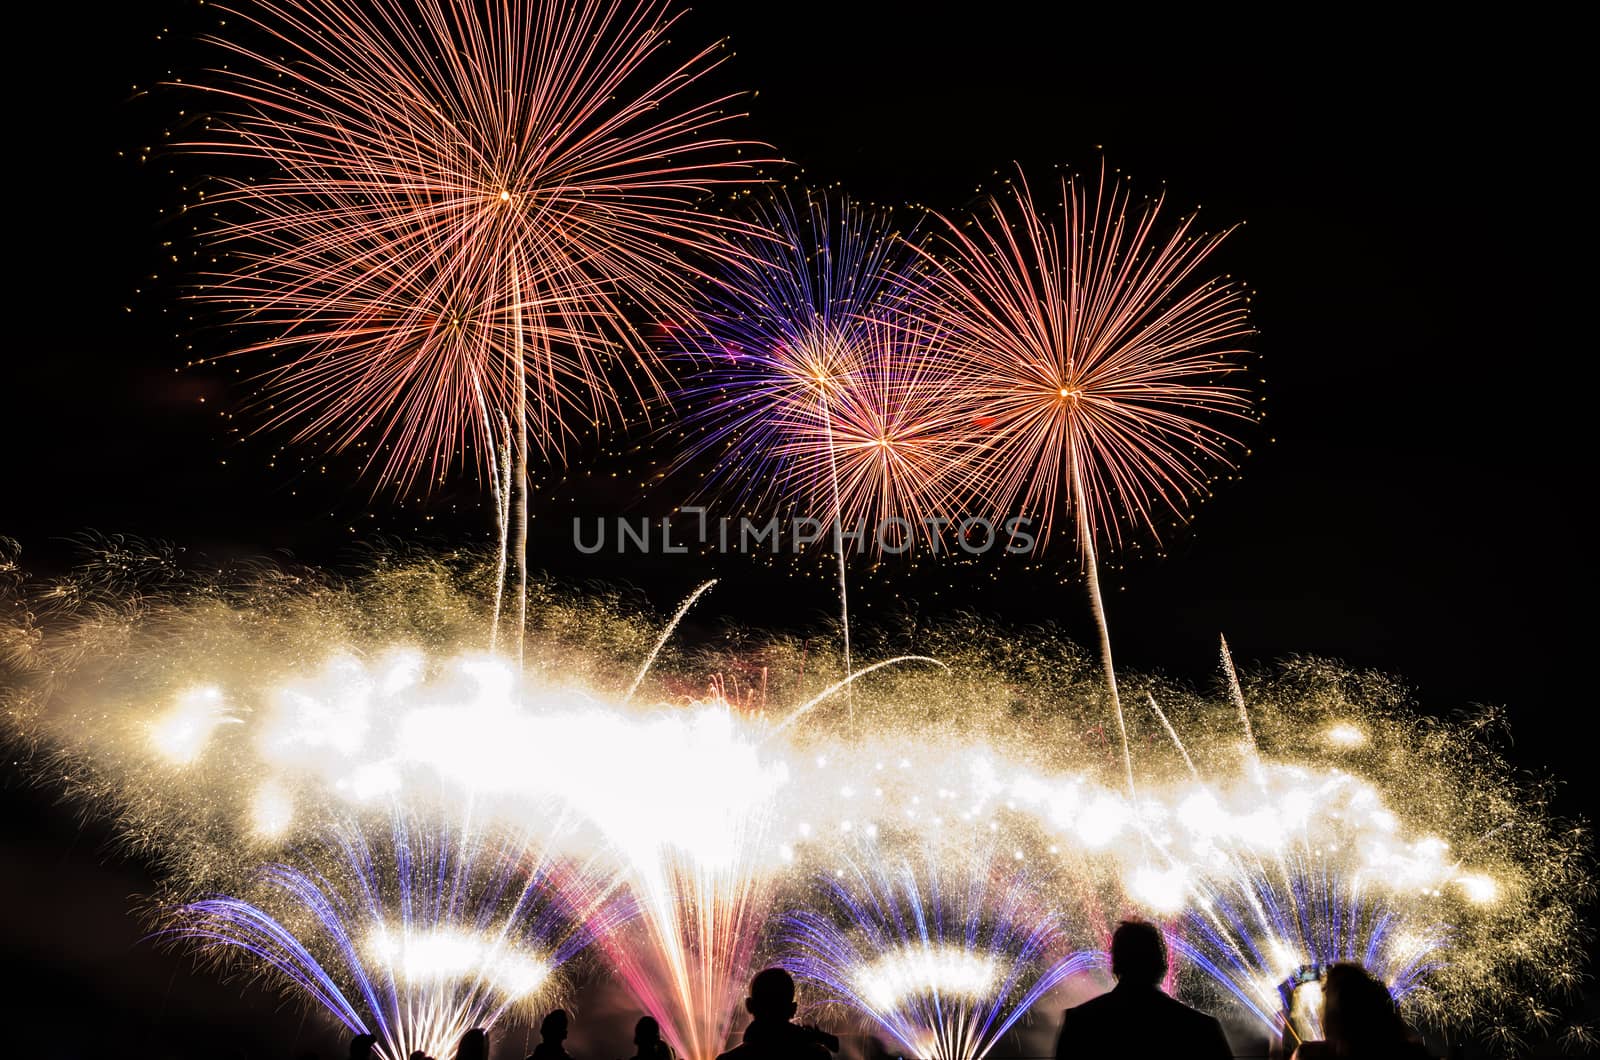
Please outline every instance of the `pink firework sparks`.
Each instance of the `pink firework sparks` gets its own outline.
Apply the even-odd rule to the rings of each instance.
[[[931,329],[923,322],[884,316],[862,321],[861,340],[829,401],[827,423],[814,418],[794,423],[779,448],[808,495],[826,496],[831,483],[837,482],[837,516],[847,531],[869,534],[856,547],[876,553],[905,551],[919,538],[936,551],[942,528],[957,519],[972,456],[974,434],[959,387],[960,377]]]
[[[188,149],[265,167],[262,179],[226,181],[212,234],[226,257],[200,296],[231,311],[258,336],[242,352],[272,355],[279,363],[266,372],[272,423],[294,424],[298,439],[327,438],[336,450],[372,437],[378,479],[401,486],[438,477],[455,461],[492,452],[501,415],[550,457],[581,424],[617,420],[625,393],[660,393],[662,366],[641,333],[639,317],[685,314],[701,262],[731,261],[727,223],[694,209],[697,199],[752,176],[736,142],[721,135],[727,99],[686,99],[718,59],[715,45],[676,63],[661,55],[677,17],[656,0],[494,1],[262,0],[230,15],[248,24],[238,39],[216,39],[230,61],[202,87],[216,95],[222,111]]]
[[[1102,666],[1120,738],[1127,789],[1134,793],[1134,775],[1098,572],[1097,536],[1120,542],[1123,522],[1146,527],[1158,538],[1157,513],[1181,513],[1211,482],[1208,465],[1228,464],[1232,439],[1211,421],[1250,417],[1250,394],[1226,380],[1243,370],[1238,342],[1249,333],[1246,296],[1234,283],[1196,276],[1225,235],[1195,234],[1192,216],[1158,239],[1159,198],[1134,207],[1126,186],[1102,175],[1093,193],[1072,179],[1062,180],[1063,224],[1058,229],[1043,217],[1020,175],[1010,201],[990,200],[991,216],[964,227],[946,220],[945,256],[922,253],[929,270],[927,319],[961,362],[962,394],[970,402],[972,430],[984,433],[966,480],[975,504],[990,506],[1001,517],[1019,511],[1042,518],[1035,546],[1047,544],[1058,510],[1071,513],[1100,641]]]
[[[1066,509],[1078,524],[1079,547],[1090,556],[1096,536],[1120,544],[1124,522],[1157,533],[1160,512],[1183,513],[1194,496],[1208,490],[1215,465],[1230,466],[1231,438],[1214,421],[1251,418],[1250,393],[1227,381],[1243,370],[1238,342],[1250,334],[1245,293],[1231,282],[1196,275],[1226,234],[1197,234],[1191,215],[1164,236],[1157,231],[1161,199],[1134,204],[1125,185],[1103,177],[1096,188],[1063,179],[1063,224],[1055,227],[1037,208],[1025,180],[1018,179],[1008,200],[991,199],[992,216],[964,227],[947,220],[945,255],[926,254],[931,300],[925,315],[965,363],[959,370],[978,443],[969,481],[980,502],[1000,512],[1028,511],[1043,518],[1040,546],[1047,542],[1056,513]]]
[[[811,517],[840,522],[849,533],[865,524],[868,537],[854,546],[866,551],[896,550],[946,514],[971,440],[951,387],[950,361],[938,354],[936,330],[906,316],[905,305],[916,292],[909,238],[896,233],[888,213],[817,193],[802,201],[779,195],[758,216],[777,238],[745,241],[750,267],[724,285],[717,300],[679,339],[680,354],[700,367],[683,392],[688,422],[702,431],[684,459],[714,450],[721,456],[711,479],[752,503],[792,504]],[[886,520],[899,529],[880,542],[875,529]]]

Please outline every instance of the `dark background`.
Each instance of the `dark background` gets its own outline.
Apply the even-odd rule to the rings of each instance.
[[[1591,486],[1587,374],[1592,191],[1571,26],[1404,22],[1341,8],[1280,23],[1218,15],[1169,21],[1142,7],[1111,17],[993,2],[938,14],[919,4],[699,3],[676,35],[688,42],[730,36],[737,53],[719,78],[731,87],[758,89],[744,133],[768,140],[814,184],[840,183],[865,199],[959,211],[1013,159],[1040,177],[1058,163],[1119,168],[1220,225],[1245,220],[1220,263],[1253,286],[1268,416],[1241,471],[1157,557],[1148,547],[1107,574],[1108,605],[1120,664],[1212,682],[1217,632],[1226,632],[1242,663],[1310,652],[1403,675],[1424,710],[1443,714],[1478,701],[1509,706],[1517,764],[1564,779],[1559,809],[1585,815],[1595,801],[1588,640],[1594,572],[1580,520]],[[26,565],[45,573],[71,560],[68,536],[88,528],[167,539],[214,560],[285,549],[301,560],[339,565],[379,533],[432,542],[489,541],[488,515],[469,482],[422,500],[375,497],[350,460],[326,460],[251,429],[235,365],[185,367],[227,349],[226,333],[189,320],[173,286],[193,245],[176,212],[194,173],[159,147],[191,98],[149,85],[197,69],[192,35],[215,17],[199,5],[154,3],[89,11],[73,4],[32,5],[15,31],[7,133],[11,175],[9,351],[0,389],[0,533],[22,540]],[[0,953],[30,973],[18,1000],[23,1040],[53,1035],[44,1055],[197,1055],[212,1028],[224,1035],[214,1055],[285,1056],[318,1034],[264,993],[219,986],[139,941],[129,898],[150,886],[141,868],[109,853],[104,835],[11,780],[0,794]],[[627,583],[667,609],[708,570],[726,578],[701,618],[820,629],[832,610],[827,564],[583,557],[569,545],[572,514],[664,511],[694,487],[676,479],[636,504],[608,470],[653,466],[634,438],[574,452],[570,470],[547,478],[535,555],[561,577]],[[1010,623],[1055,618],[1086,643],[1093,634],[1066,547],[1044,563],[858,573],[853,591],[864,624],[913,605],[934,612],[959,601]]]

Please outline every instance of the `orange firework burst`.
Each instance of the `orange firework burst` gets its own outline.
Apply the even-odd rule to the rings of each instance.
[[[1095,189],[1063,178],[1061,227],[1046,221],[1020,175],[1009,201],[990,199],[991,216],[964,227],[946,220],[945,256],[922,252],[929,271],[926,318],[960,359],[961,392],[971,403],[973,428],[984,436],[975,449],[968,480],[976,499],[1003,514],[1020,508],[1043,518],[1037,544],[1047,543],[1058,510],[1073,515],[1102,649],[1102,662],[1122,741],[1127,784],[1132,791],[1133,775],[1098,578],[1097,535],[1120,541],[1123,520],[1155,532],[1158,512],[1181,512],[1211,481],[1207,465],[1228,464],[1231,439],[1213,420],[1251,416],[1249,392],[1226,381],[1243,369],[1238,342],[1250,333],[1245,294],[1235,283],[1196,275],[1228,233],[1198,234],[1192,214],[1163,237],[1156,230],[1162,199],[1133,204],[1127,186],[1102,174]]]
[[[201,292],[267,334],[243,352],[270,352],[284,359],[268,374],[269,390],[283,399],[272,421],[297,423],[297,439],[327,436],[338,450],[374,433],[379,481],[405,485],[438,479],[458,458],[490,471],[500,536],[501,575],[515,555],[519,636],[525,626],[530,449],[557,456],[577,425],[621,418],[621,389],[660,394],[660,362],[626,310],[673,316],[687,312],[697,272],[686,260],[735,258],[726,223],[694,210],[695,201],[719,185],[750,176],[721,133],[723,100],[684,102],[681,97],[717,62],[710,47],[675,66],[659,54],[674,21],[659,0],[490,0],[420,0],[415,9],[403,0],[260,0],[242,16],[263,44],[214,41],[243,65],[222,70],[213,91],[227,104],[212,136],[188,145],[195,151],[267,164],[270,176],[226,183],[216,237],[238,267]]]
[[[294,423],[298,440],[328,436],[336,449],[375,435],[379,481],[404,485],[438,477],[455,461],[491,458],[497,443],[525,447],[496,435],[499,415],[548,456],[583,422],[620,416],[620,388],[659,392],[660,364],[626,310],[642,307],[651,315],[682,315],[696,272],[683,261],[728,258],[727,223],[694,210],[695,201],[721,184],[748,178],[734,141],[721,136],[723,99],[687,103],[688,90],[718,62],[713,46],[675,64],[659,55],[676,17],[657,1],[420,0],[259,1],[240,13],[251,43],[218,38],[231,60],[209,86],[225,110],[189,149],[267,165],[263,179],[227,181],[214,235],[236,266],[201,291],[264,335],[242,352],[272,352],[281,362],[267,373],[275,422]],[[617,367],[633,368],[621,385]]]
[[[1047,542],[1056,514],[1064,509],[1078,521],[1079,548],[1089,553],[1097,536],[1120,544],[1124,521],[1159,535],[1157,520],[1162,511],[1181,513],[1212,481],[1211,465],[1229,465],[1230,437],[1213,421],[1252,415],[1250,393],[1224,380],[1243,370],[1238,342],[1250,334],[1245,293],[1234,283],[1195,275],[1227,234],[1198,234],[1191,215],[1164,236],[1156,230],[1162,199],[1133,203],[1125,183],[1102,180],[1095,189],[1063,179],[1063,224],[1057,228],[1044,217],[1020,177],[1009,200],[991,199],[992,217],[963,226],[947,221],[945,256],[923,255],[930,268],[928,318],[965,363],[958,369],[979,441],[971,474],[982,500],[999,511],[1028,510],[1044,520],[1039,544]]]

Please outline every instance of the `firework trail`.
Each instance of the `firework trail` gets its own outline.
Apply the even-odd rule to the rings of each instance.
[[[701,584],[684,600],[665,626],[623,697],[623,702],[627,702],[634,694],[653,668],[661,652],[675,631],[679,623],[701,596],[716,585],[716,578]]]
[[[795,910],[785,921],[786,962],[801,980],[813,983],[829,1003],[843,1005],[896,1040],[912,1055],[940,1060],[976,1060],[986,1055],[1031,1007],[1070,976],[1099,966],[1100,956],[1071,949],[1075,932],[1025,869],[1005,865],[992,850],[918,851],[913,858],[867,845],[817,880],[824,907]]]
[[[455,461],[477,459],[480,471],[503,449],[511,490],[496,476],[497,513],[513,522],[519,633],[526,618],[526,533],[530,448],[555,458],[581,423],[621,422],[623,392],[661,394],[661,364],[641,333],[638,316],[677,319],[687,314],[700,262],[735,260],[725,234],[738,225],[695,211],[696,200],[751,176],[738,142],[723,135],[726,99],[693,100],[703,76],[720,62],[715,45],[676,62],[663,49],[679,16],[654,0],[496,0],[486,6],[470,0],[283,2],[260,0],[233,12],[243,31],[213,40],[229,61],[201,85],[221,111],[187,149],[264,168],[260,179],[224,180],[210,236],[227,260],[198,292],[260,337],[236,352],[275,359],[265,374],[269,424],[293,424],[298,441],[327,439],[335,450],[373,441],[369,462],[383,482],[403,488],[435,482]]]
[[[466,826],[453,834],[396,813],[388,830],[370,828],[347,818],[289,860],[260,869],[241,895],[214,895],[184,904],[171,912],[165,937],[193,944],[218,961],[279,982],[289,993],[322,1006],[352,1032],[374,1034],[387,1060],[403,1060],[416,1050],[447,1057],[466,1030],[491,1027],[512,1008],[559,996],[559,970],[625,915],[626,906],[611,899],[605,875],[552,860],[547,837],[497,836]]]
[[[1047,544],[1058,509],[1072,513],[1101,644],[1102,664],[1123,744],[1126,780],[1132,792],[1133,770],[1098,576],[1097,536],[1120,542],[1124,521],[1152,531],[1159,513],[1180,512],[1213,481],[1207,465],[1227,464],[1231,439],[1210,421],[1249,415],[1248,392],[1221,380],[1242,370],[1236,343],[1249,333],[1244,294],[1235,284],[1197,275],[1225,235],[1197,235],[1192,216],[1166,234],[1158,229],[1161,199],[1135,205],[1126,186],[1102,175],[1098,188],[1063,179],[1061,224],[1048,220],[1020,174],[1008,199],[990,199],[987,215],[968,226],[947,219],[941,254],[923,250],[929,302],[922,311],[964,361],[960,391],[969,399],[974,425],[985,432],[969,480],[975,496],[1003,515],[1019,508],[1043,515],[1039,546]]]

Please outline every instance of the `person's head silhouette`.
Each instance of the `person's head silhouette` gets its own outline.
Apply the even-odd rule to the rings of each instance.
[[[745,1005],[747,1010],[757,1021],[770,1022],[786,1022],[794,1016],[797,1010],[795,999],[795,984],[791,975],[783,968],[773,967],[757,973],[751,982]]]
[[[1120,923],[1113,934],[1110,947],[1112,971],[1120,983],[1138,986],[1157,986],[1166,975],[1168,968],[1167,948],[1163,935],[1155,925],[1146,922],[1126,920]]]
[[[646,1049],[651,1048],[661,1040],[660,1030],[658,1021],[653,1017],[647,1015],[642,1017],[637,1021],[633,1038],[634,1044],[639,1047],[641,1056],[645,1055]]]
[[[488,1043],[487,1032],[481,1028],[474,1028],[464,1032],[456,1051],[455,1060],[488,1060]]]
[[[568,1013],[561,1009],[556,1009],[546,1015],[540,1025],[539,1032],[542,1040],[551,1043],[560,1043],[568,1037],[569,1021]]]
[[[349,1054],[350,1060],[372,1060],[377,1040],[373,1034],[360,1034],[352,1038],[349,1047]]]
[[[1385,984],[1356,963],[1336,963],[1327,969],[1323,983],[1323,1023],[1326,1040],[1356,1054],[1365,1055],[1364,1051],[1399,1045],[1408,1040],[1407,1029]]]

